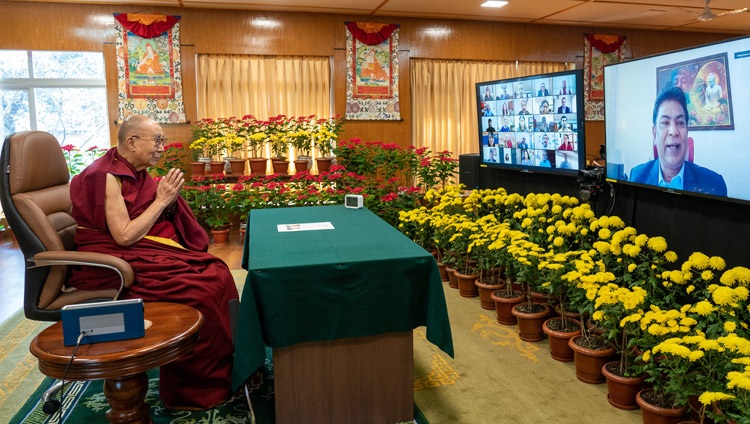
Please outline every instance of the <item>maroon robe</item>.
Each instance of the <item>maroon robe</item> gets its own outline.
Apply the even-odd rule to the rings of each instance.
[[[78,250],[104,253],[119,257],[131,264],[136,278],[132,286],[120,298],[141,298],[145,301],[161,301],[185,304],[198,309],[205,318],[198,344],[186,355],[160,369],[160,396],[165,405],[172,407],[195,407],[203,409],[213,406],[229,398],[231,394],[231,375],[233,348],[228,309],[229,300],[239,298],[230,270],[222,260],[206,252],[208,245],[208,236],[196,220],[184,199],[178,198],[174,212],[162,214],[148,235],[170,238],[188,249],[183,249],[144,238],[128,247],[118,246],[107,228],[105,214],[105,190],[107,173],[111,173],[120,179],[124,199],[131,219],[138,217],[155,200],[157,184],[146,170],[138,171],[113,148],[71,180],[72,213],[78,224],[75,240]],[[119,278],[111,271],[89,267],[74,267],[68,284],[81,289],[99,289],[119,286]]]

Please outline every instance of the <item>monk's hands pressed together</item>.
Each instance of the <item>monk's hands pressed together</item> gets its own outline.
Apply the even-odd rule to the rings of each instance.
[[[180,194],[181,188],[185,181],[183,171],[172,167],[167,173],[158,183],[156,199],[162,201],[167,206],[171,205],[177,198]]]

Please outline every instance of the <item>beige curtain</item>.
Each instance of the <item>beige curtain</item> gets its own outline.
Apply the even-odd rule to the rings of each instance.
[[[251,114],[260,120],[282,114],[289,116],[302,116],[315,115],[326,118],[333,116],[331,96],[331,66],[329,57],[290,57],[235,55],[197,55],[197,111],[199,119],[212,118],[240,117]],[[289,158],[294,159],[294,151]]]
[[[411,73],[412,107],[413,118],[412,133],[412,142],[417,147],[428,147],[432,152],[451,151],[454,157],[466,153],[475,153],[479,152],[476,91],[475,84],[480,82],[574,69],[574,65],[570,64],[546,62],[491,62],[412,59],[410,63]]]

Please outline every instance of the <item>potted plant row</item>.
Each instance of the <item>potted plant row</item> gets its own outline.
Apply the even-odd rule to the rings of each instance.
[[[685,411],[689,409],[695,422],[743,422],[750,414],[750,340],[748,336],[750,317],[750,269],[742,266],[728,267],[722,258],[696,252],[681,263],[662,237],[648,237],[614,216],[595,217],[590,208],[555,194],[533,194],[522,196],[501,190],[476,190],[456,196],[461,188],[446,187],[426,193],[427,209],[421,212],[425,224],[452,222],[459,223],[463,235],[468,228],[472,249],[465,250],[469,257],[474,256],[483,272],[492,267],[503,267],[507,287],[493,291],[499,322],[511,324],[511,319],[500,318],[500,300],[517,295],[513,280],[523,281],[524,297],[515,300],[529,308],[533,306],[531,292],[544,293],[561,316],[547,323],[579,325],[580,334],[569,339],[568,346],[572,350],[578,379],[590,383],[608,382],[610,403],[619,409],[643,409],[644,423],[657,410],[667,409],[674,417],[659,422],[674,422],[687,418]],[[446,231],[435,230],[435,243],[451,240],[450,226],[443,225]],[[523,340],[537,339],[540,335],[530,335],[521,330]],[[596,357],[594,364],[584,366],[584,357]],[[567,355],[552,353],[556,360],[569,360]],[[546,324],[545,329],[552,345],[552,329]],[[567,315],[571,312],[579,315],[580,323]],[[622,393],[615,388],[621,384],[627,387]],[[451,242],[442,247],[452,249]]]

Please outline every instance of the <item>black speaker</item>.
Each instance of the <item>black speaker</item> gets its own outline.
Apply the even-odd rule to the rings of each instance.
[[[479,188],[479,177],[481,157],[477,152],[472,154],[465,154],[459,155],[459,183],[464,185],[466,189],[472,189]]]

